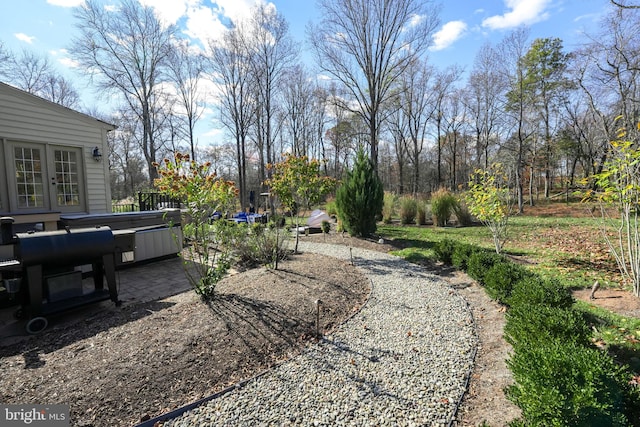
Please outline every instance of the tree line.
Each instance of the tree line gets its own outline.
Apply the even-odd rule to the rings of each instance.
[[[440,18],[436,4],[419,0],[320,0],[318,21],[307,27],[307,43],[314,57],[314,64],[302,63],[301,44],[291,38],[286,20],[272,5],[259,2],[248,17],[231,23],[220,38],[200,43],[189,39],[174,26],[162,22],[151,8],[133,0],[124,0],[115,12],[98,0],[88,0],[74,11],[78,31],[68,50],[94,88],[115,109],[107,112],[87,111],[119,126],[110,136],[111,187],[114,198],[122,199],[151,186],[156,173],[153,163],[177,152],[188,152],[193,159],[211,162],[216,173],[237,183],[242,209],[249,206],[249,190],[259,191],[269,176],[269,165],[282,160],[285,153],[321,160],[324,174],[340,179],[353,164],[357,150],[365,149],[387,191],[416,194],[430,193],[442,187],[454,190],[465,187],[476,168],[486,168],[498,159],[507,169],[521,211],[537,197],[550,197],[559,190],[570,191],[583,178],[599,172],[611,153],[609,142],[624,128],[628,139],[635,141],[640,119],[638,77],[640,70],[640,9],[614,2],[595,33],[584,35],[584,42],[569,53],[558,38],[531,39],[527,27],[517,28],[495,44],[482,45],[468,71],[456,65],[441,70],[429,63],[426,52]],[[0,46],[0,76],[10,84],[72,108],[79,108],[78,94],[69,81],[56,75],[47,59],[25,52],[13,54]],[[207,109],[215,110],[215,121],[207,125],[223,134],[222,142],[211,144],[197,139],[196,126]]]

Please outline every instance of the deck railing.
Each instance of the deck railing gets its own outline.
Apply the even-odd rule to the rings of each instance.
[[[112,213],[120,213],[141,211],[156,210],[167,208],[181,208],[182,204],[180,200],[176,199],[164,194],[152,192],[138,192],[138,203],[116,203],[112,204]]]
[[[167,208],[181,208],[182,206],[181,201],[164,194],[152,192],[138,192],[138,206],[141,211],[150,210],[157,210]]]

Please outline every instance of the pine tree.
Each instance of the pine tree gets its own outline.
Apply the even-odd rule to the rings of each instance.
[[[376,219],[382,212],[384,193],[382,183],[370,159],[365,156],[364,152],[361,148],[357,153],[357,157],[352,171],[347,172],[347,176],[342,185],[338,188],[336,196],[336,205],[339,217],[345,229],[352,236],[368,236],[376,231]]]

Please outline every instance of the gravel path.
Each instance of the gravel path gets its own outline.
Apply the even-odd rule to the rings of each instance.
[[[284,425],[325,426],[448,425],[464,392],[478,342],[471,314],[466,302],[441,279],[399,258],[377,252],[339,246],[301,242],[300,251],[319,253],[347,260],[351,260],[372,280],[373,288],[370,299],[361,311],[335,331],[300,355],[239,387],[167,422],[163,426],[239,426]]]

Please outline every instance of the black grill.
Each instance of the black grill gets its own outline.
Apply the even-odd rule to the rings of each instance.
[[[46,318],[42,316],[68,310],[79,306],[110,299],[118,305],[115,277],[115,241],[111,228],[104,226],[99,227],[40,232],[17,233],[14,237],[5,220],[2,236],[2,244],[13,244],[15,257],[11,262],[0,265],[3,277],[21,281],[19,295],[22,305],[20,312],[31,319],[27,325],[27,331],[31,333],[39,332],[47,326]],[[76,267],[82,266],[91,264],[94,286],[93,291],[85,292],[82,287],[82,275]],[[105,277],[108,289],[104,289]]]
[[[89,264],[105,255],[113,254],[115,250],[114,235],[109,227],[90,228],[43,232],[17,233],[16,258],[25,266],[36,265],[40,264],[45,268],[55,267],[63,265],[71,266]]]

